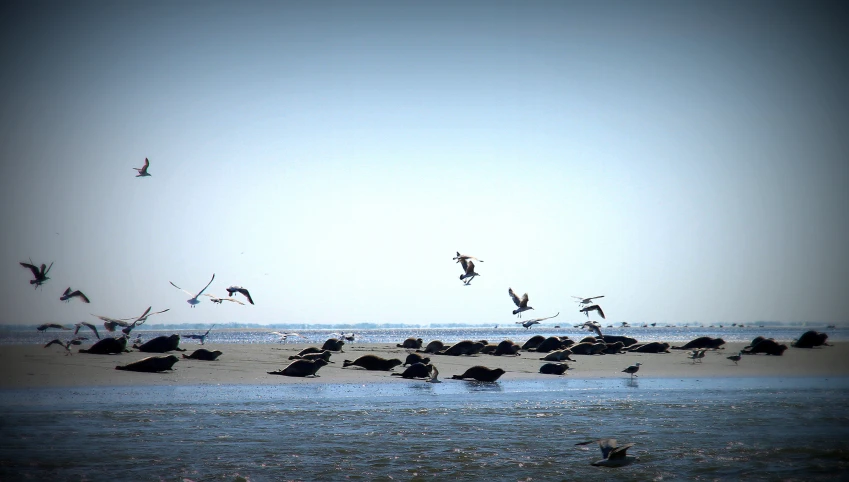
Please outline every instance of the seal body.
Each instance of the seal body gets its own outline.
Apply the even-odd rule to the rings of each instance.
[[[519,351],[521,347],[510,340],[502,340],[496,347],[492,355],[498,356],[507,355],[519,355]]]
[[[623,353],[624,348],[624,344],[621,340],[613,343],[606,343],[606,347],[604,348],[603,353],[608,354],[616,354]]]
[[[323,359],[329,363],[332,352],[324,350],[326,351],[313,352],[302,355],[293,355],[287,358],[290,360],[301,359],[312,360]]]
[[[116,338],[103,338],[87,349],[80,349],[78,353],[103,354],[118,354],[124,352],[128,352],[127,347],[127,337],[123,336]]]
[[[392,376],[398,376],[409,379],[419,379],[417,378],[427,379],[431,378],[431,374],[433,369],[433,365],[418,362],[412,364],[401,373],[393,373]]]
[[[535,335],[529,339],[522,345],[521,349],[527,351],[531,351],[529,350],[536,349],[544,340],[545,342],[546,337],[539,335]]]
[[[409,353],[407,356],[403,366],[410,365],[417,363],[427,364],[430,363],[430,358],[421,356],[417,353]]]
[[[446,347],[442,341],[438,340],[434,340],[429,343],[424,350],[417,350],[417,352],[429,353],[434,354],[445,349]]]
[[[322,350],[337,351],[342,352],[342,347],[345,343],[345,340],[340,340],[333,338],[326,340],[322,347]]]
[[[828,344],[826,342],[828,336],[827,334],[818,332],[813,330],[811,330],[804,333],[796,342],[790,345],[797,348],[811,348]]]
[[[420,349],[424,341],[420,338],[416,338],[410,337],[406,339],[400,344],[395,345],[399,347],[411,349]]]
[[[467,370],[461,375],[455,375],[450,378],[455,379],[469,379],[469,378],[480,381],[489,382],[493,382],[499,379],[505,372],[503,369],[497,368],[493,369],[483,366],[473,366]]]
[[[668,343],[654,342],[639,344],[629,347],[629,352],[648,353],[669,353],[670,346]]]
[[[172,369],[173,365],[179,360],[175,355],[169,355],[167,356],[151,356],[123,366],[115,366],[116,370],[120,370],[153,373]]]
[[[208,361],[213,361],[217,359],[222,353],[220,350],[212,351],[205,349],[196,349],[193,353],[189,355],[183,354],[182,357],[186,359],[194,359]]]
[[[591,355],[600,353],[606,346],[603,342],[595,343],[582,342],[571,346],[569,349],[576,355]]]
[[[571,349],[564,349],[560,350],[556,350],[549,353],[544,357],[540,360],[551,361],[561,361],[565,360],[574,361],[569,357],[572,353]]]
[[[169,351],[187,351],[178,347],[180,340],[180,336],[177,334],[173,334],[169,336],[159,336],[141,345],[134,345],[133,347],[143,352],[158,353],[165,353]]]
[[[768,355],[782,356],[787,347],[786,345],[778,343],[771,339],[762,339],[756,344],[745,347],[742,352],[744,354],[753,354],[764,353]]]
[[[601,338],[607,343],[614,343],[620,340],[626,348],[637,343],[638,341],[633,338],[625,336],[611,335],[603,335]]]
[[[309,347],[302,349],[297,355],[301,356],[314,353],[320,353],[324,351],[326,351],[322,349],[317,347]]]
[[[563,346],[563,341],[560,337],[552,336],[545,339],[535,348],[532,350],[541,353],[546,353],[551,351],[560,350]]]
[[[719,338],[715,338],[704,336],[703,337],[699,337],[691,341],[680,347],[673,347],[673,349],[715,349],[726,343],[723,339]]]
[[[286,367],[284,369],[272,372],[266,372],[269,374],[299,377],[318,377],[317,372],[321,367],[325,366],[328,362],[322,359],[314,360],[306,360],[302,359],[293,361]]]
[[[343,368],[351,366],[358,366],[369,370],[388,371],[397,366],[402,364],[401,360],[397,359],[386,359],[376,355],[364,355],[353,361],[347,360],[343,360]]]
[[[546,363],[540,367],[539,373],[546,374],[563,375],[566,371],[568,369],[568,365],[561,363]]]
[[[470,356],[479,353],[480,351],[486,345],[480,342],[473,342],[469,340],[465,340],[460,342],[459,342],[438,353],[442,355],[456,356],[465,355]]]

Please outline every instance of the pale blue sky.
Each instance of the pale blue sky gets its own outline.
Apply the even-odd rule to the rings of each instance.
[[[560,313],[561,324],[584,320],[569,295],[601,295],[608,322],[849,321],[849,194],[849,123],[847,118],[846,9],[838,3],[763,2],[182,2],[22,2],[2,7],[0,154],[2,161],[3,242],[0,246],[0,324],[93,321],[90,312],[118,318],[171,307],[155,322],[358,323],[513,323],[508,287],[530,295],[531,317]],[[222,296],[230,283],[249,287],[256,306],[201,304],[193,310],[169,281],[194,292],[204,286],[214,271],[216,279],[208,292]],[[472,286],[463,286],[452,257],[457,250],[483,258]],[[44,290],[31,289],[29,272],[17,264],[28,259],[55,264]],[[57,299],[66,286],[85,291],[93,303],[65,305]],[[133,177],[147,156],[151,159],[150,178]]]

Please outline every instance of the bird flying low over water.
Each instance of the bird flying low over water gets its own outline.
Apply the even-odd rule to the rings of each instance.
[[[46,281],[50,279],[47,274],[52,267],[53,263],[52,261],[49,267],[45,264],[41,264],[40,268],[34,265],[30,259],[30,263],[20,262],[20,266],[30,269],[33,275],[34,279],[30,280],[30,284],[34,285],[35,289],[36,288],[43,285]]]
[[[51,341],[44,345],[44,349],[52,345],[57,344],[63,347],[67,351],[66,355],[71,355],[70,346],[73,345],[81,345],[82,338],[76,338],[76,337],[64,342],[58,339],[51,340]]]
[[[240,293],[245,296],[250,304],[254,305],[254,303],[248,289],[238,286],[231,286],[227,288],[228,296],[233,296],[237,293]]]
[[[132,318],[116,319],[98,315],[92,315],[102,320],[107,331],[111,332],[115,331],[116,327],[119,326],[125,327],[122,330],[123,333],[128,335],[133,328],[142,324],[151,316],[169,311],[171,309],[166,309],[158,312],[150,313],[151,307],[148,307],[142,315],[136,318]]]
[[[212,277],[207,285],[195,295],[179,287],[172,282],[168,281],[174,287],[183,291],[193,297],[187,300],[193,309],[200,302],[199,298],[212,282],[214,280],[215,274],[213,274]]]
[[[464,281],[464,284],[468,286],[472,280],[476,276],[481,276],[475,272],[475,266],[473,262],[469,260],[461,259],[461,265],[464,271],[464,274],[460,275],[459,279]]]
[[[279,337],[278,341],[282,342],[286,340],[289,337],[302,337],[300,334],[296,333],[282,333],[274,331],[275,332],[270,332],[271,335],[275,335]]]
[[[588,321],[583,324],[584,325],[579,325],[586,328],[594,332],[595,332],[598,337],[603,337],[602,333],[600,329],[601,325],[598,322],[594,321]]]
[[[579,301],[576,302],[580,305],[585,305],[589,304],[593,301],[592,300],[604,297],[604,295],[600,295],[600,296],[589,297],[571,296]]]
[[[456,262],[461,262],[465,260],[475,260],[480,262],[484,262],[481,260],[473,256],[465,255],[461,255],[459,251],[458,251],[453,259]]]
[[[508,293],[517,307],[517,309],[513,310],[512,314],[517,315],[521,318],[521,312],[534,309],[533,307],[528,306],[528,295],[526,292],[521,299],[516,295],[512,288],[508,288]]]
[[[197,334],[183,335],[185,338],[194,339],[200,340],[200,344],[203,345],[205,342],[206,337],[208,336],[211,330],[216,325],[212,325],[204,334],[200,335]]]
[[[635,445],[633,442],[622,446],[617,446],[617,439],[602,439],[578,443],[574,445],[586,445],[594,443],[598,443],[602,453],[603,459],[590,463],[594,466],[613,467],[620,467],[628,465],[633,462],[639,460],[638,457],[626,455],[627,449]]]
[[[605,319],[605,316],[600,306],[596,304],[595,304],[584,307],[578,311],[585,313],[585,314],[588,318],[590,310],[591,311],[597,311],[599,315],[600,315],[602,319]]]
[[[51,323],[45,323],[47,324],[38,325],[37,330],[42,332],[47,330],[48,329],[52,328],[64,330],[70,330],[70,328],[63,326],[59,324]]]
[[[205,294],[202,296],[205,296],[209,297],[211,302],[221,305],[223,301],[228,301],[237,303],[241,305],[245,304],[239,300],[234,298],[224,297],[225,298],[214,296],[216,295],[209,294]]]
[[[145,163],[143,167],[141,168],[132,168],[137,171],[139,173],[135,176],[137,177],[141,177],[152,176],[147,171],[149,167],[150,163],[148,158],[145,158]]]
[[[532,325],[537,324],[538,324],[542,321],[556,317],[559,315],[559,311],[557,314],[552,316],[524,321],[517,321],[514,323],[520,324],[527,329],[529,329]]]
[[[72,298],[76,297],[85,303],[90,303],[89,298],[79,290],[76,290],[72,292],[69,286],[65,291],[60,297],[60,300],[63,301],[69,302]]]

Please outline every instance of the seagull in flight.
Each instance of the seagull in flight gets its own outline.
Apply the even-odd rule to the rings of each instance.
[[[72,354],[70,347],[72,345],[81,345],[81,338],[75,338],[71,339],[66,342],[64,342],[58,339],[51,340],[51,341],[44,345],[44,349],[54,344],[57,344],[61,346],[66,349],[66,355]]]
[[[215,274],[213,274],[211,279],[207,285],[195,295],[179,287],[172,282],[168,281],[174,287],[183,291],[193,297],[187,300],[193,309],[200,302],[199,298],[212,282],[214,279]]]
[[[576,445],[586,445],[594,443],[598,443],[602,453],[603,459],[590,463],[594,466],[613,467],[620,467],[628,465],[635,461],[639,461],[638,457],[626,455],[627,449],[635,445],[633,442],[622,446],[617,446],[617,439],[602,439],[600,440],[592,440],[575,444]]]
[[[63,326],[59,324],[51,323],[47,323],[45,324],[39,325],[37,328],[38,331],[43,332],[50,328],[54,328],[64,330],[70,330],[70,328]]]
[[[63,301],[70,302],[71,298],[77,297],[85,303],[91,303],[88,297],[80,291],[76,290],[72,292],[69,286],[65,291],[60,297],[60,300]]]
[[[557,314],[549,317],[541,318],[534,319],[525,321],[517,321],[514,323],[520,324],[527,329],[529,329],[532,325],[537,324],[538,324],[542,321],[553,318],[559,315],[559,311]]]
[[[270,332],[271,335],[274,335],[279,336],[279,342],[284,342],[289,337],[302,337],[302,336],[296,333],[282,333],[278,332],[274,331],[276,332]]]
[[[250,304],[254,305],[254,303],[248,289],[238,286],[231,286],[227,288],[228,296],[234,296],[236,292],[243,294],[247,299]]]
[[[42,286],[46,281],[50,279],[47,274],[52,267],[53,263],[52,261],[49,267],[45,264],[41,264],[40,268],[34,265],[30,259],[30,263],[20,262],[20,265],[30,269],[33,275],[34,279],[30,280],[30,284],[34,285],[35,288]]]
[[[81,322],[75,324],[76,327],[74,333],[75,338],[80,329],[84,326],[92,330],[98,339],[100,339],[99,333],[98,332],[96,326],[90,323],[85,322]]]
[[[517,315],[521,318],[521,312],[534,309],[533,307],[528,306],[528,295],[526,292],[521,299],[516,295],[512,288],[508,288],[508,292],[513,301],[517,307],[517,309],[512,311],[512,314]]]
[[[581,309],[579,311],[584,313],[588,318],[590,310],[591,311],[597,311],[599,315],[600,315],[602,319],[605,319],[605,316],[600,306],[596,304],[592,304]]]
[[[122,326],[122,332],[128,335],[132,329],[144,323],[150,315],[151,316],[169,311],[171,309],[166,309],[161,311],[150,313],[151,307],[148,307],[142,315],[136,318],[132,318],[116,319],[98,315],[92,315],[102,320],[107,331],[114,332],[117,326]]]
[[[473,256],[465,255],[461,255],[459,251],[458,251],[453,259],[455,262],[461,262],[467,260],[475,260],[479,262],[483,262],[483,260],[481,260]]]
[[[234,298],[224,297],[225,298],[214,296],[216,295],[209,294],[205,294],[202,296],[205,296],[209,297],[211,302],[221,305],[223,301],[228,301],[237,303],[241,305],[245,304],[239,300]]]
[[[587,305],[593,302],[592,301],[592,300],[604,297],[604,295],[600,295],[600,296],[589,297],[571,296],[579,301],[576,302],[580,305]]]
[[[480,275],[474,271],[475,267],[474,262],[464,259],[460,259],[461,265],[464,271],[464,274],[460,275],[459,279],[464,281],[464,284],[468,286],[474,277]]]
[[[145,158],[145,163],[143,167],[141,168],[132,168],[139,172],[136,176],[137,177],[148,177],[152,175],[147,172],[147,171],[149,167],[150,163],[148,158]]]
[[[580,326],[592,331],[595,332],[598,337],[603,337],[602,333],[600,329],[601,325],[598,322],[594,321],[588,321],[581,325]]]
[[[201,335],[194,334],[188,335],[184,335],[185,338],[194,339],[199,339],[202,346],[205,342],[206,337],[208,336],[212,328],[214,328],[215,324],[203,334]]]

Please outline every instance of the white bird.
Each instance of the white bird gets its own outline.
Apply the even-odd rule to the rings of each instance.
[[[199,298],[212,282],[214,280],[215,274],[213,274],[211,279],[207,285],[195,295],[179,287],[172,282],[168,281],[174,287],[183,291],[193,297],[187,300],[193,309],[200,302]]]
[[[76,290],[72,292],[69,286],[65,291],[60,297],[60,301],[64,301],[69,302],[71,298],[77,297],[85,303],[91,303],[88,297],[80,291]]]
[[[465,260],[476,260],[480,262],[484,262],[483,261],[473,256],[465,255],[461,255],[459,251],[458,251],[453,259],[456,262],[461,262]]]
[[[593,301],[592,300],[604,297],[604,295],[600,295],[600,296],[589,297],[571,296],[579,301],[576,302],[580,305],[585,305],[589,304]]]
[[[542,321],[556,317],[559,315],[559,311],[557,314],[549,317],[533,319],[533,320],[522,321],[518,321],[514,323],[520,324],[527,329],[529,329],[532,325],[537,324],[538,324]]]
[[[277,331],[269,333],[272,335],[276,335],[280,337],[278,341],[281,342],[285,341],[289,337],[302,337],[302,336],[296,333],[285,333],[275,332]]]
[[[593,443],[598,443],[602,453],[603,459],[590,463],[594,466],[615,467],[620,467],[628,465],[633,462],[640,460],[637,457],[626,455],[627,449],[635,445],[634,442],[618,447],[615,439],[602,439],[578,443],[575,445],[585,445]]]
[[[464,281],[464,285],[469,285],[472,280],[475,276],[481,276],[475,272],[475,266],[473,262],[462,259],[460,259],[461,265],[464,271],[464,274],[460,275],[459,279]]]
[[[634,365],[632,365],[621,371],[626,373],[630,373],[632,379],[635,376],[637,376],[636,373],[641,365],[642,364],[638,362]]]
[[[251,295],[247,289],[239,286],[231,286],[227,288],[228,296],[234,296],[236,292],[243,294],[247,299],[250,304],[254,305]]]
[[[138,177],[152,176],[147,171],[150,163],[148,159],[149,158],[145,158],[145,163],[143,167],[141,168],[133,168],[133,169],[138,171],[138,174],[135,176]]]
[[[602,333],[600,329],[601,325],[598,322],[594,321],[588,321],[581,325],[581,326],[595,332],[598,337],[603,337]]]
[[[513,301],[518,308],[512,311],[512,314],[517,315],[521,318],[520,313],[525,311],[534,309],[533,307],[527,306],[528,302],[528,295],[526,292],[521,299],[516,295],[512,288],[508,288],[508,292]]]
[[[439,373],[436,367],[436,366],[431,365],[431,369],[430,378],[425,382],[434,383],[441,383],[441,382],[438,378]]]
[[[690,352],[689,351],[688,358],[692,359],[694,364],[698,361],[701,363],[702,359],[704,358],[706,350],[704,349],[696,349]]]
[[[244,303],[237,299],[227,297],[223,298],[210,294],[206,294],[202,295],[205,296],[209,297],[211,302],[218,304],[222,304],[223,301],[228,301],[237,303],[241,305],[244,305]]]
[[[590,310],[591,311],[597,311],[599,315],[600,315],[602,319],[605,319],[605,316],[600,306],[596,304],[595,304],[584,307],[578,311],[585,313],[585,314],[588,318]]]

